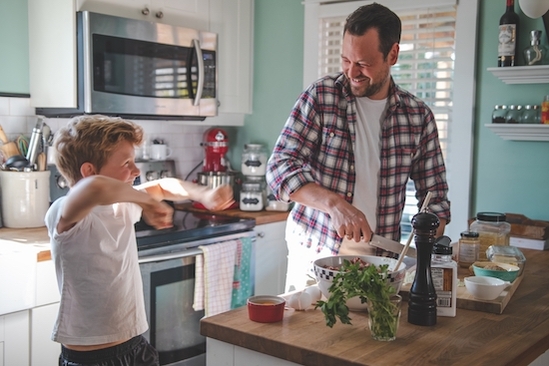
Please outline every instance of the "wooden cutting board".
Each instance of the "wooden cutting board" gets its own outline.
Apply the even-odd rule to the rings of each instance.
[[[458,278],[459,280],[456,297],[457,298],[456,303],[457,308],[471,310],[480,311],[497,314],[502,314],[509,301],[522,281],[524,276],[524,271],[521,276],[517,277],[510,287],[506,288],[499,297],[494,300],[480,300],[475,298],[467,291],[462,278],[473,275],[465,268],[458,268]],[[411,284],[404,284],[399,292],[407,301]]]

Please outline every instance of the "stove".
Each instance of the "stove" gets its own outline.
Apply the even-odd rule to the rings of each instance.
[[[142,220],[135,225],[138,249],[140,257],[148,255],[171,252],[199,246],[216,240],[212,239],[252,230],[255,225],[255,219],[244,219],[210,213],[199,213],[180,210],[174,210],[173,227],[168,229],[157,230],[147,224]],[[173,160],[157,161],[137,161],[136,165],[141,171],[141,175],[134,180],[134,185],[162,178],[175,176],[175,165]],[[170,205],[174,206],[172,202],[166,201]]]
[[[255,219],[251,219],[237,218],[229,216],[210,213],[199,213],[180,210],[174,210],[173,227],[167,229],[157,230],[146,224],[143,220],[135,224],[138,250],[142,252],[146,251],[149,255],[152,249],[158,249],[154,252],[179,250],[199,246],[207,239],[211,239],[252,230],[255,226]]]

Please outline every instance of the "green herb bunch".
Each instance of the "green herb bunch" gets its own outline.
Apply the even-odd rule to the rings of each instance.
[[[352,263],[346,259],[339,272],[334,278],[333,282],[329,289],[330,293],[330,297],[325,301],[320,300],[316,304],[315,309],[319,307],[325,316],[326,323],[329,327],[333,327],[338,318],[344,324],[351,324],[351,319],[349,316],[349,309],[346,303],[347,299],[358,296],[362,303],[368,302],[376,306],[370,307],[369,316],[376,320],[375,324],[381,334],[392,335],[396,333],[395,315],[393,309],[394,305],[390,301],[391,297],[395,292],[395,288],[386,280],[388,276],[388,265],[383,265],[379,266],[371,265],[364,267],[358,262]]]

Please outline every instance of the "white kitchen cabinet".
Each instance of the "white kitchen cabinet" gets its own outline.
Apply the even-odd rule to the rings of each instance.
[[[257,236],[255,244],[255,284],[254,293],[257,295],[278,295],[284,293],[286,276],[288,251],[285,239],[285,232],[286,220],[279,222],[271,223],[256,226],[255,229]]]
[[[253,59],[252,55],[253,45],[253,0],[210,0],[210,31],[218,34],[219,74],[219,86],[218,91],[220,104],[219,109],[219,116],[212,119],[222,120],[228,114],[248,114],[252,112],[252,89]]]
[[[58,312],[59,308],[59,302],[41,306],[31,309],[30,314],[31,317],[30,322],[31,329],[30,340],[30,366],[56,365],[57,364],[61,350],[60,344],[51,340],[51,335]]]
[[[0,366],[20,366],[29,365],[29,311],[25,310],[0,316]]]
[[[144,1],[130,0],[110,0],[106,1],[98,0],[76,0],[76,11],[88,11],[130,18],[175,25],[201,30],[209,30],[209,18],[210,0],[148,0]]]
[[[148,20],[218,33],[218,70],[219,86],[218,90],[219,112],[218,117],[209,117],[200,125],[228,125],[241,126],[244,122],[244,115],[251,113],[252,106],[253,26],[253,0],[147,0],[143,2],[132,0],[28,0],[29,42],[29,64],[31,106],[36,107],[65,108],[73,108],[77,107],[76,62],[76,11],[84,10],[137,19]],[[191,121],[183,123],[198,123]]]

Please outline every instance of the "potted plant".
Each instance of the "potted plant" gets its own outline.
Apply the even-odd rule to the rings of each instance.
[[[325,316],[326,324],[331,328],[339,319],[344,324],[352,324],[349,315],[349,309],[346,303],[348,299],[358,296],[362,303],[366,303],[368,311],[370,332],[375,340],[395,340],[400,313],[401,297],[395,293],[395,288],[386,280],[388,275],[388,265],[382,265],[378,266],[372,265],[365,266],[359,262],[353,262],[345,260],[340,270],[336,275],[329,289],[330,295],[326,301],[321,300],[316,303],[315,309],[319,307]]]

